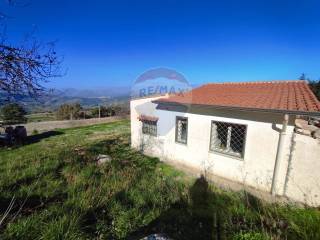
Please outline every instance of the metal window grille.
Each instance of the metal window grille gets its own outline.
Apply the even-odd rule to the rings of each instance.
[[[157,122],[155,121],[148,121],[144,120],[143,122],[142,120],[142,133],[145,134],[155,136],[157,136]]]
[[[221,122],[212,121],[211,127],[211,131],[210,150],[219,152],[238,157],[243,158],[244,154],[245,143],[246,133],[247,128],[246,125],[237,124]]]
[[[176,120],[176,142],[180,143],[187,144],[187,136],[188,122],[187,118],[181,117],[177,117]]]

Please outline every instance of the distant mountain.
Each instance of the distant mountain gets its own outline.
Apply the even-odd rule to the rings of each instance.
[[[78,89],[74,88],[60,89],[55,89],[37,99],[38,100],[33,99],[28,96],[19,95],[15,96],[16,101],[23,105],[28,112],[35,112],[52,111],[56,110],[59,106],[65,103],[80,103],[82,107],[87,108],[100,105],[107,105],[117,103],[119,104],[128,103],[130,95],[130,87],[108,87],[110,88],[88,89]],[[0,92],[0,101],[6,98],[6,94]]]
[[[85,89],[81,89],[71,88],[63,89],[59,90],[60,94],[70,97],[95,98],[112,98],[122,96],[129,96],[130,94],[130,88],[128,87],[111,87],[107,88],[101,87],[103,88]]]

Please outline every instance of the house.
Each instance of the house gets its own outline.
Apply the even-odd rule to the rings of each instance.
[[[320,104],[304,80],[292,81],[251,82],[235,83],[214,83],[201,86],[186,93],[167,96],[154,96],[143,98],[133,99],[130,104],[131,112],[131,141],[132,147],[143,151],[148,155],[157,156],[162,160],[187,166],[195,171],[208,173],[247,185],[263,191],[282,196],[314,206],[320,205],[320,141],[309,136],[302,135],[295,132],[295,122],[298,117],[320,116]]]

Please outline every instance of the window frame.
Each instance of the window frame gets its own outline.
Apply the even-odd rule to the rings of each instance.
[[[175,142],[180,144],[187,145],[188,141],[188,117],[176,116],[175,127]],[[186,120],[186,126],[187,124],[186,131],[186,141],[184,142],[178,140],[178,121],[181,120]]]
[[[246,124],[230,122],[215,120],[211,120],[210,125],[210,135],[209,148],[209,152],[214,153],[233,158],[240,160],[244,160],[245,156],[247,139],[248,128],[248,124]],[[240,125],[245,126],[245,131],[243,145],[243,150],[240,157],[234,154],[223,151],[220,151],[216,149],[211,149],[212,143],[212,127],[213,123],[223,123],[233,125]]]
[[[147,135],[157,137],[158,133],[158,122],[156,121],[152,121],[142,120],[141,123],[142,121],[141,130],[143,135]],[[147,128],[143,126],[145,125],[143,124],[147,124],[152,125],[149,123],[154,123],[155,127],[155,133],[151,133],[150,131],[148,132],[146,132],[143,130]],[[149,128],[146,129],[150,129],[150,125]]]

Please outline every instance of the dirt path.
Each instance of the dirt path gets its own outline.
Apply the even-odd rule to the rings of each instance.
[[[41,132],[48,131],[60,128],[70,128],[75,127],[92,125],[101,123],[105,123],[123,119],[128,119],[128,117],[126,116],[115,116],[113,117],[97,118],[81,120],[72,120],[54,121],[38,122],[34,122],[23,124],[26,128],[29,135],[30,134],[36,130],[36,131]]]

